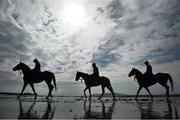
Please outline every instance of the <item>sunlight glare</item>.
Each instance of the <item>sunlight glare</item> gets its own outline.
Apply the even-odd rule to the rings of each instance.
[[[61,14],[62,12],[62,16],[63,18],[61,19],[65,20],[63,21],[73,27],[78,27],[85,26],[87,24],[88,18],[87,20],[87,15],[84,7],[81,5],[73,3],[72,3],[68,5],[63,8]]]

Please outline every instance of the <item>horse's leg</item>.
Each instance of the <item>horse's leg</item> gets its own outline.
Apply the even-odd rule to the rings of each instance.
[[[169,86],[167,84],[167,79],[166,82],[160,81],[159,84],[163,86],[164,88],[165,86],[166,92],[166,96],[168,100],[169,96]]]
[[[105,86],[102,85],[102,93],[100,97],[97,99],[101,99],[105,92]]]
[[[53,84],[52,86],[51,81],[45,80],[46,83],[49,89],[49,92],[47,97],[46,98],[50,97],[49,96],[53,97],[52,96]]]
[[[51,99],[53,97],[52,94],[53,89],[54,87],[51,83],[50,81],[49,85],[50,89],[50,93]]]
[[[139,93],[142,88],[142,86],[139,86],[139,88],[136,95],[135,99],[137,99]]]
[[[115,99],[115,97],[113,89],[111,85],[107,86],[107,87],[113,96],[113,99]]]
[[[45,81],[47,85],[49,90],[48,95],[46,98],[47,100],[50,95],[50,88],[49,83],[46,79]]]
[[[85,98],[87,98],[86,94],[86,90],[89,88],[87,86],[84,90],[84,94]]]
[[[166,88],[166,94],[168,100],[169,97],[169,86],[168,85],[164,88]]]
[[[34,93],[36,99],[37,93],[35,91],[34,86],[35,85],[31,84],[30,85]]]
[[[169,95],[169,86],[167,84],[162,86],[166,88],[166,97],[168,101]]]
[[[151,97],[152,102],[153,101],[153,97],[148,88],[149,87],[145,87],[145,88],[150,95]]]
[[[19,96],[18,97],[19,99],[20,97],[23,93],[27,85],[27,83],[24,83],[22,90]]]
[[[89,95],[90,95],[89,99],[91,99],[91,87],[89,87]]]

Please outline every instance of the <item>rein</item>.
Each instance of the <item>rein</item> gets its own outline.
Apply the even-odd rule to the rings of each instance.
[[[134,81],[138,82],[137,81],[137,79],[135,75],[134,77]]]
[[[81,78],[80,77],[81,83],[83,83],[83,79]]]
[[[22,77],[22,73],[19,69],[18,72],[19,72],[21,77]]]

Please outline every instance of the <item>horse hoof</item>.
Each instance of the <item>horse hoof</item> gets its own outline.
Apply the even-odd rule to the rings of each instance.
[[[19,99],[20,97],[21,96],[16,97]]]
[[[169,98],[166,98],[167,102],[170,102]]]
[[[171,103],[171,100],[167,99],[167,103]]]

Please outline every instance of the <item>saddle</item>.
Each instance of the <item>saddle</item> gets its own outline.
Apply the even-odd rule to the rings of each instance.
[[[93,80],[99,80],[101,78],[97,75],[91,74],[93,75],[89,75],[90,79]]]
[[[43,73],[41,71],[37,72],[39,71],[32,70],[32,71],[31,75],[35,78],[39,78],[41,74],[39,73]]]
[[[154,75],[152,74],[144,74],[144,79],[147,80],[152,80],[154,77]]]

